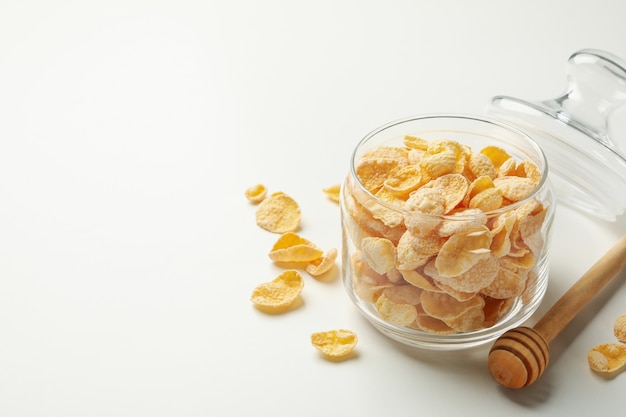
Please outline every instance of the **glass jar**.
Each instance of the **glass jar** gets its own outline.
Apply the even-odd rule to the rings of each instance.
[[[527,134],[498,121],[470,116],[441,114],[411,118],[393,122],[370,133],[357,146],[352,156],[349,173],[342,187],[341,198],[343,237],[343,280],[348,293],[358,308],[377,329],[394,339],[410,345],[436,349],[451,349],[475,346],[493,340],[506,330],[523,322],[536,310],[546,290],[551,226],[554,213],[554,200],[547,177],[548,166],[542,150]]]
[[[487,343],[526,321],[539,306],[546,290],[552,225],[557,200],[610,222],[623,213],[626,202],[626,163],[624,139],[619,143],[610,135],[609,116],[626,101],[626,66],[622,60],[604,51],[585,49],[572,54],[567,63],[567,91],[555,100],[528,101],[506,96],[494,96],[484,116],[439,114],[397,120],[373,131],[359,142],[350,161],[350,168],[341,190],[343,284],[353,302],[370,323],[388,337],[411,346],[443,350],[467,348]]]

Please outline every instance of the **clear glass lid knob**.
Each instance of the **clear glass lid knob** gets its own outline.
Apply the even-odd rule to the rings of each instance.
[[[616,137],[611,134],[610,117],[613,112],[626,104],[626,62],[608,52],[592,49],[583,49],[571,55],[566,65],[567,89],[559,98],[542,101],[529,101],[506,96],[495,96],[486,110],[493,116],[516,125],[534,137],[545,153],[549,164],[550,180],[554,184],[557,197],[560,201],[606,220],[613,220],[624,212],[626,205],[626,136]]]

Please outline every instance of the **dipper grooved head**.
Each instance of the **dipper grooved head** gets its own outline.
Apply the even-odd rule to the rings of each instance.
[[[506,332],[496,340],[489,353],[488,362],[488,368],[493,378],[501,385],[508,388],[522,388],[535,382],[542,374],[546,368],[549,360],[549,347],[543,336],[533,329],[526,327],[519,327]]]

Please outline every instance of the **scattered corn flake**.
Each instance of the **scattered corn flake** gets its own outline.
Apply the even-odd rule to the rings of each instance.
[[[339,184],[335,184],[325,188],[322,190],[331,201],[338,203],[339,201],[341,185]]]
[[[304,286],[304,282],[300,274],[297,270],[286,270],[271,281],[260,284],[254,289],[251,298],[251,302],[256,306],[262,309],[273,311],[281,311],[288,308],[293,305],[300,295]]]
[[[626,368],[626,345],[614,343],[606,343],[597,345],[589,350],[587,357],[590,368],[595,372],[605,377],[612,378],[618,374]]]
[[[613,329],[615,337],[621,342],[626,343],[626,313],[624,313],[617,318],[614,323]]]
[[[320,257],[310,262],[304,269],[311,275],[315,277],[319,276],[329,271],[335,264],[338,253],[337,248],[331,248]]]
[[[300,224],[301,211],[296,201],[288,195],[282,192],[275,192],[261,202],[258,206],[256,213],[256,221],[257,225],[266,230],[273,233],[284,233],[297,230]]]
[[[245,190],[245,195],[248,200],[253,204],[257,204],[263,201],[267,194],[267,188],[262,184],[257,184],[252,186]]]
[[[393,242],[385,238],[373,237],[367,237],[362,240],[361,244],[361,248],[363,256],[366,261],[373,270],[380,274],[385,274],[395,266],[396,260],[396,249]]]
[[[269,258],[276,262],[309,262],[314,261],[322,257],[323,251],[311,242],[304,238],[293,232],[288,232],[281,235],[275,243],[269,253]]]
[[[312,345],[326,356],[330,358],[344,358],[353,351],[358,341],[357,335],[352,331],[344,329],[338,329],[313,333],[311,336],[311,341]]]

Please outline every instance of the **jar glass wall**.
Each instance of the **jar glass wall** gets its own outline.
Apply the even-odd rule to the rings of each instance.
[[[526,321],[540,304],[547,286],[550,233],[555,207],[547,176],[548,166],[542,151],[530,137],[517,129],[493,120],[466,115],[428,115],[397,121],[376,129],[359,142],[350,160],[350,170],[342,186],[341,203],[343,238],[343,278],[346,290],[359,310],[379,331],[396,340],[409,345],[432,349],[457,349],[475,346],[492,341],[505,331]]]

